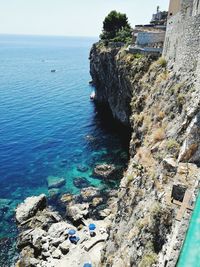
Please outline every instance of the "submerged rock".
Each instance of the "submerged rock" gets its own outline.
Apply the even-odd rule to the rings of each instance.
[[[48,188],[50,189],[55,188],[59,188],[65,185],[66,182],[64,178],[55,177],[53,176],[49,176],[47,179],[48,184]]]
[[[17,222],[21,224],[22,223],[32,217],[36,214],[38,210],[42,210],[46,207],[47,203],[46,197],[43,193],[42,195],[38,196],[29,197],[21,204],[16,208],[16,218]]]
[[[83,172],[87,172],[89,168],[86,166],[82,165],[78,165],[77,168],[78,171]]]
[[[116,169],[114,165],[112,164],[100,164],[102,165],[98,165],[94,168],[93,175],[99,178],[106,179],[113,179],[115,174],[116,174]]]
[[[90,184],[88,180],[84,177],[76,177],[75,179],[74,177],[73,183],[75,187],[76,185],[76,187],[81,189],[82,188],[88,187]]]

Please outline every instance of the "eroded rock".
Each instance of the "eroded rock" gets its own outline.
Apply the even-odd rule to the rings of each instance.
[[[112,164],[100,164],[102,165],[98,165],[94,168],[93,175],[99,178],[106,179],[111,179],[115,178],[116,170],[115,166]]]
[[[16,208],[16,219],[18,223],[22,223],[32,217],[36,214],[38,210],[42,210],[46,207],[47,203],[46,197],[43,193],[42,195],[38,196],[29,197],[21,204]]]
[[[66,181],[64,178],[55,177],[53,176],[49,176],[47,179],[48,184],[48,188],[50,189],[55,188],[59,188],[65,185]]]

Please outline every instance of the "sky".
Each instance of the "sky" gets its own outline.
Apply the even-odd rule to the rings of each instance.
[[[102,23],[106,15],[112,10],[116,10],[123,13],[126,13],[132,26],[136,24],[142,24],[149,23],[152,13],[155,13],[157,5],[159,5],[161,10],[168,10],[169,0],[0,0],[0,34],[20,34],[43,35],[81,36],[98,36],[102,29]]]

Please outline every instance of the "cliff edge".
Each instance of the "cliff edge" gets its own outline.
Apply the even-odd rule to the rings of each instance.
[[[114,116],[123,123],[130,124],[132,131],[132,136],[130,144],[130,160],[128,169],[121,182],[118,194],[117,209],[114,215],[114,219],[110,228],[109,237],[102,254],[102,266],[122,267],[137,266],[141,267],[150,266],[175,266],[183,243],[198,190],[198,184],[200,172],[199,157],[200,110],[199,106],[200,98],[198,91],[197,75],[193,70],[183,75],[169,66],[164,58],[153,60],[150,56],[134,55],[126,52],[124,47],[117,48],[112,45],[104,46],[101,42],[93,46],[90,56],[91,73],[96,90],[96,102],[108,104]],[[191,206],[183,210],[182,205]]]

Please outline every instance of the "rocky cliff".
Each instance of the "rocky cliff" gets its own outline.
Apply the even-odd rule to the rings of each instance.
[[[132,138],[130,144],[130,153],[131,157],[128,169],[121,182],[118,194],[117,208],[114,214],[114,219],[110,227],[109,238],[102,254],[102,266],[124,267],[133,266],[145,267],[154,266],[175,266],[182,246],[196,197],[200,172],[199,165],[200,111],[199,104],[200,98],[196,81],[198,80],[194,73],[190,72],[182,76],[180,72],[175,72],[172,68],[168,68],[166,60],[161,58],[153,62],[153,58],[130,54],[122,47],[105,46],[101,43],[94,45],[90,53],[91,73],[96,90],[96,102],[108,104],[114,116],[123,123],[132,125]],[[187,192],[190,202],[184,204],[191,205],[191,209],[187,209],[181,212],[180,207]]]
[[[125,125],[130,125],[130,120],[131,110],[130,103],[132,98],[133,92],[133,87],[137,85],[138,81],[144,74],[147,71],[152,59],[148,58],[139,57],[134,61],[137,61],[137,64],[131,64],[133,58],[126,55],[125,48],[121,48],[121,44],[113,44],[109,47],[105,47],[100,43],[93,45],[90,55],[90,71],[92,78],[93,84],[96,88],[95,101],[98,103],[103,104],[110,108],[114,117],[119,121]]]

